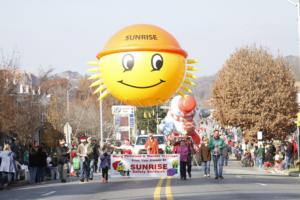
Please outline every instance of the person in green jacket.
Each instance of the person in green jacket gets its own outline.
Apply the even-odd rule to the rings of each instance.
[[[263,166],[265,154],[265,149],[260,143],[259,147],[255,152],[257,156],[257,160],[258,166],[260,168],[264,167]]]
[[[220,138],[219,130],[214,130],[213,135],[214,136],[210,138],[209,146],[208,146],[211,152],[212,152],[212,156],[214,165],[215,179],[221,178],[219,179],[224,179],[223,175],[222,177],[223,169],[223,159],[222,154],[224,146],[224,140]]]

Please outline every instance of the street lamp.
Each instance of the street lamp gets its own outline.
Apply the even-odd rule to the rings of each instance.
[[[299,168],[299,172],[300,170],[300,134],[299,130],[300,124],[300,112],[298,112],[297,115],[297,121],[295,122],[297,127],[297,131],[298,141],[298,156]]]
[[[300,67],[300,0],[297,0],[297,2],[290,0],[288,0],[290,3],[294,5],[297,9],[297,14],[298,30],[298,67]],[[300,160],[300,134],[299,130],[300,122],[300,113],[298,113],[297,123],[297,127],[298,143],[298,163]],[[299,164],[299,172],[300,170],[300,162]]]
[[[102,99],[100,99],[99,104],[99,111],[100,117],[99,115],[100,119],[100,148],[104,147],[103,146],[103,116],[102,103]]]
[[[67,146],[71,146],[72,139],[71,136],[72,132],[72,128],[69,123],[70,119],[69,111],[70,111],[69,107],[70,97],[69,98],[70,94],[70,91],[74,89],[78,89],[78,87],[72,87],[74,88],[70,87],[72,88],[67,89],[66,93],[67,97],[67,121],[64,126],[64,130],[66,142],[69,145]]]
[[[294,5],[297,9],[297,14],[298,30],[298,64],[299,66],[297,67],[300,67],[300,0],[297,0],[296,2],[292,0],[288,0],[290,3]]]

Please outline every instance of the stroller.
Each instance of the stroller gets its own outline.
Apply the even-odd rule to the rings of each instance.
[[[254,165],[254,163],[252,159],[251,154],[249,151],[246,151],[241,161],[242,167],[253,167]]]

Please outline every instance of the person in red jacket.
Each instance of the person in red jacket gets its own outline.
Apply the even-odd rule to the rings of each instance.
[[[115,147],[113,148],[117,149],[121,150],[121,153],[124,154],[133,154],[133,147],[130,143],[129,139],[125,139],[124,142],[124,144],[119,147],[113,146],[111,147]]]
[[[293,147],[293,161],[296,160],[297,160],[298,151],[297,146],[296,140],[294,140],[292,141]]]
[[[149,138],[146,143],[145,146],[146,151],[147,149],[147,154],[158,154],[158,143],[157,139],[154,138],[153,134],[150,134]]]

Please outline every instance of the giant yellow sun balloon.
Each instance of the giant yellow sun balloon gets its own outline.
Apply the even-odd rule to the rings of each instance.
[[[95,93],[100,93],[99,100],[110,94],[125,104],[137,106],[151,106],[161,104],[168,100],[175,92],[183,96],[185,92],[192,93],[188,86],[195,85],[190,79],[195,78],[193,74],[186,71],[196,70],[196,68],[188,65],[196,63],[195,59],[186,59],[187,54],[180,46],[175,38],[168,32],[154,25],[139,24],[126,27],[115,34],[108,42],[104,48],[97,56],[98,60],[89,62],[92,65],[98,67],[88,70],[95,73],[90,79],[96,81],[90,86],[96,88]]]

